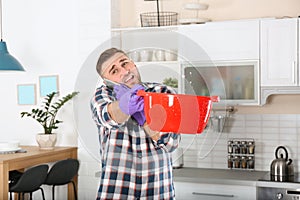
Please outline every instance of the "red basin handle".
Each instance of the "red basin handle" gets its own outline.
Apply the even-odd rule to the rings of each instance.
[[[210,97],[212,102],[219,102],[220,100],[219,96],[212,96]]]
[[[146,92],[143,90],[138,90],[137,93],[138,96],[146,96]]]
[[[212,102],[219,102],[220,100],[219,96],[211,96],[210,98]],[[138,96],[147,96],[147,93],[143,90],[138,90],[137,93]]]

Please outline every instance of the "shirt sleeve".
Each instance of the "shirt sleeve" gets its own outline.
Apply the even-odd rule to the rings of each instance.
[[[100,86],[102,87],[96,89],[95,93],[92,99],[91,98],[91,103],[92,117],[95,122],[97,126],[103,126],[109,129],[115,127],[119,126],[121,124],[119,124],[113,120],[108,112],[108,105],[114,101],[116,101],[116,99],[113,95],[113,91],[104,86]]]
[[[181,135],[178,133],[160,133],[160,137],[155,143],[158,147],[165,148],[166,148],[168,152],[173,152],[178,146],[181,139]]]

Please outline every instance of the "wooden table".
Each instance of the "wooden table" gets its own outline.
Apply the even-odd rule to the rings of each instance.
[[[0,200],[8,200],[9,186],[8,184],[9,180],[9,171],[14,170],[18,170],[28,168],[36,165],[53,162],[69,158],[73,158],[77,159],[77,147],[56,147],[52,150],[40,150],[38,146],[22,146],[20,147],[28,152],[24,153],[0,154]],[[74,199],[74,194],[73,189],[71,183],[68,186],[68,200]],[[74,180],[77,187],[78,180],[77,175]]]

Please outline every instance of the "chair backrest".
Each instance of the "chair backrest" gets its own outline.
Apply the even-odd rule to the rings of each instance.
[[[46,178],[49,167],[48,165],[44,164],[43,165],[39,165],[28,169],[24,172],[20,178],[16,183],[16,184],[11,186],[9,189],[9,191],[14,192],[25,192],[23,193],[37,191],[44,182]]]
[[[45,181],[44,184],[51,185],[63,185],[68,183],[71,182],[74,176],[77,175],[79,168],[79,161],[76,159],[65,159],[67,160],[62,160],[57,162],[53,165],[49,171]]]

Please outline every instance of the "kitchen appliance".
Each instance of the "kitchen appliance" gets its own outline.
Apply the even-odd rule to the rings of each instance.
[[[298,188],[281,188],[279,185],[278,188],[276,186],[275,188],[271,187],[258,187],[257,190],[257,200],[277,200],[275,199],[282,200],[293,200],[300,199],[300,192]]]
[[[270,167],[271,180],[276,181],[286,181],[290,179],[294,176],[294,168],[292,163],[292,159],[289,159],[287,149],[283,146],[279,146],[276,148],[275,155],[276,159],[273,160]],[[284,154],[282,153],[279,154],[280,150],[284,150]]]
[[[278,146],[275,151],[275,155],[276,159],[273,160],[270,167],[270,172],[265,174],[257,183],[257,200],[263,200],[272,199],[291,200],[300,199],[300,186],[299,188],[300,180],[300,176],[298,173],[294,173],[294,168],[292,162],[292,160],[288,158],[288,153],[287,149],[283,146]]]
[[[202,133],[207,124],[209,120],[210,113],[212,106],[212,102],[219,102],[219,96],[206,97],[208,96],[198,96],[192,95],[174,94],[160,93],[146,92],[142,90],[138,90],[137,94],[144,97],[144,109],[147,123],[152,130],[164,132],[185,133],[195,134],[198,133]]]
[[[272,176],[271,173],[266,173],[266,175],[261,178],[257,183],[257,200],[274,200],[278,199],[283,200],[293,200],[300,199],[300,192],[299,188],[300,180],[300,175],[297,173],[294,174],[294,176],[289,176],[289,179],[280,181],[274,181]]]

